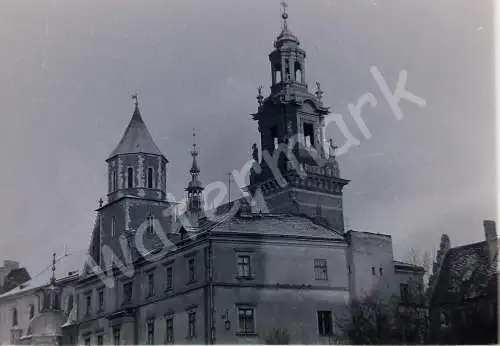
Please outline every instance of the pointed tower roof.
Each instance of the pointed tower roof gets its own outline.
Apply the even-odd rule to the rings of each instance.
[[[199,181],[198,176],[200,172],[200,170],[197,161],[198,152],[196,147],[195,134],[194,129],[193,131],[193,148],[191,152],[192,157],[193,159],[192,161],[192,165],[189,171],[191,175],[191,180],[188,184],[188,186],[185,190],[189,191],[198,190],[200,191],[203,190],[203,186],[201,182]]]
[[[135,103],[135,109],[132,117],[118,145],[108,158],[111,158],[119,154],[142,153],[152,154],[156,155],[163,156],[161,152],[155,143],[142,118],[138,106],[137,95],[134,95]]]

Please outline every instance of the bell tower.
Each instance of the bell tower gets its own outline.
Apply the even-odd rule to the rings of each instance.
[[[319,82],[316,83],[317,90],[313,93],[309,91],[306,79],[306,52],[301,48],[299,40],[289,29],[287,7],[286,3],[282,2],[283,7],[282,18],[282,29],[274,43],[274,48],[269,55],[271,74],[270,94],[266,97],[262,94],[262,87],[258,87],[258,109],[252,118],[258,122],[261,144],[261,153],[260,158],[257,147],[254,143],[252,156],[256,164],[250,178],[249,191],[254,194],[260,188],[271,212],[287,212],[304,214],[321,219],[340,232],[343,232],[342,189],[349,181],[341,178],[335,155],[335,147],[332,140],[326,141],[324,137],[325,118],[330,112],[328,107],[323,104],[323,94]],[[277,172],[286,180],[285,185],[279,183]]]

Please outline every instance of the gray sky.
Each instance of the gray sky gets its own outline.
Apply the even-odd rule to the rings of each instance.
[[[249,117],[256,109],[256,87],[261,83],[267,96],[270,83],[270,69],[267,56],[281,27],[279,1],[260,0],[244,1],[47,1],[33,2],[3,1],[0,15],[0,99],[3,108],[0,118],[0,183],[0,259],[20,260],[33,274],[50,262],[52,250],[61,253],[66,245],[69,251],[85,250],[88,246],[98,198],[105,197],[107,187],[105,159],[117,144],[133,112],[132,92],[139,92],[142,115],[160,149],[169,160],[167,190],[180,198],[188,179],[192,127],[197,127],[202,182],[226,180],[226,172],[240,168],[248,160],[251,146],[258,138],[257,124]],[[442,231],[449,234],[453,245],[483,240],[482,219],[495,218],[493,29],[491,1],[479,0],[416,0],[289,1],[289,26],[307,52],[307,79],[312,89],[315,80],[321,81],[325,101],[335,113],[342,113],[351,132],[362,142],[339,158],[342,177],[351,180],[344,193],[345,212],[350,228],[392,234],[396,256],[403,257],[409,246],[436,251]],[[397,121],[369,70],[376,65],[393,92],[401,69],[408,71],[406,89],[428,102],[423,108],[402,99],[400,103],[405,118]],[[365,139],[349,115],[347,106],[369,91],[378,101],[376,108],[365,107],[362,114],[373,138]],[[345,141],[334,123],[327,129],[339,145]]]

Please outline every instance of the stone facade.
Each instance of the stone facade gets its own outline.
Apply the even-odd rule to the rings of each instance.
[[[182,214],[171,213],[178,205],[166,200],[166,159],[155,144],[141,116],[137,102],[130,122],[118,146],[108,158],[108,200],[98,208],[89,248],[89,259],[75,284],[76,310],[62,337],[70,344],[164,344],[263,343],[274,328],[286,328],[292,343],[332,343],[335,313],[342,310],[353,300],[375,292],[385,298],[399,294],[397,284],[406,278],[393,258],[392,241],[389,235],[344,230],[342,189],[349,181],[341,178],[332,143],[326,151],[324,136],[324,118],[330,110],[323,105],[321,88],[311,94],[305,80],[305,52],[287,26],[287,17],[284,13],[283,29],[270,56],[272,79],[271,94],[264,99],[259,90],[259,109],[255,115],[261,136],[261,156],[255,144],[253,156],[255,162],[248,188],[252,195],[261,197],[257,204],[239,200],[239,207],[233,202],[207,214],[201,207],[200,199],[203,188],[198,178],[197,150],[194,145],[190,181],[187,187],[187,210]],[[281,156],[274,166],[265,156],[276,154],[280,144],[288,146],[296,158]],[[281,186],[276,176],[276,167],[287,183]]]

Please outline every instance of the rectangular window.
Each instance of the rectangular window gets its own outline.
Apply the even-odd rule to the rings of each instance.
[[[327,260],[323,259],[314,259],[315,279],[318,280],[328,280]]]
[[[91,314],[91,310],[92,300],[91,293],[89,293],[85,296],[86,302],[86,308],[85,312],[86,316],[89,316]]]
[[[238,276],[241,277],[249,277],[251,276],[250,265],[250,256],[246,255],[239,255],[238,258],[237,262],[238,268]]]
[[[195,258],[193,257],[188,260],[188,281],[189,283],[194,282],[196,278],[195,273]]]
[[[98,290],[98,311],[103,311],[104,309],[104,290],[103,288]]]
[[[255,333],[254,309],[249,307],[241,307],[239,308],[238,309],[238,324],[239,332],[245,334],[251,334]]]
[[[318,320],[318,329],[319,335],[324,337],[327,336],[332,336],[333,334],[333,330],[332,315],[331,311],[319,311],[317,312]]]
[[[97,345],[102,345],[104,344],[103,339],[103,335],[98,335],[97,338]]]
[[[149,188],[153,188],[153,168],[148,168],[147,179],[147,187]]]
[[[129,167],[127,170],[127,188],[133,188],[134,182],[134,172],[132,167]]]
[[[116,218],[113,216],[111,219],[111,236],[114,237],[116,233]]]
[[[382,278],[383,274],[383,269],[381,266],[379,269],[379,274]]]
[[[371,267],[371,271],[373,276],[377,276],[376,275],[375,267]]]
[[[84,342],[85,346],[89,346],[91,345],[91,341],[90,337],[86,337],[84,340]]]
[[[147,321],[147,344],[150,345],[154,345],[154,320],[151,320]]]
[[[153,274],[152,272],[148,274],[148,278],[147,280],[148,284],[147,293],[147,297],[152,297],[154,294],[154,272]]]
[[[115,327],[114,329],[113,327],[113,344],[116,345],[120,345],[120,332],[121,332],[119,327]]]
[[[409,288],[408,284],[400,284],[400,290],[401,300],[404,302],[408,302],[409,298]]]
[[[188,338],[191,339],[196,337],[196,312],[194,311],[192,311],[188,313]]]
[[[165,290],[168,291],[172,291],[173,287],[173,267],[167,267],[166,270],[166,285]]]
[[[123,285],[123,302],[124,304],[129,303],[131,303],[132,299],[132,282],[128,282]]]
[[[173,317],[169,317],[171,318],[166,318],[166,336],[165,343],[168,344],[174,344],[174,336],[173,321]]]

